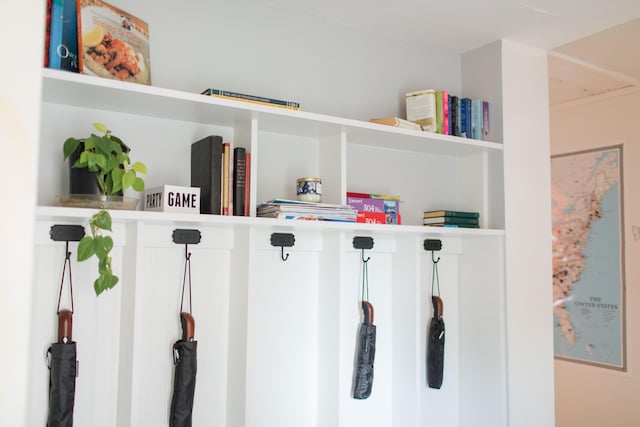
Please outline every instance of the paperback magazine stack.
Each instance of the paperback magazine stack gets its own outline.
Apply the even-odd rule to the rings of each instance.
[[[423,225],[428,226],[459,228],[479,228],[479,212],[440,210],[436,211],[426,211],[423,215]]]
[[[398,196],[380,194],[347,192],[347,205],[356,210],[357,210],[357,223],[384,224],[401,224],[400,205],[400,197]]]
[[[280,199],[275,199],[262,203],[257,208],[257,217],[264,217],[297,220],[326,221],[349,222],[356,222],[356,217],[357,211],[346,205],[342,205],[323,203],[306,202],[294,200]]]
[[[489,106],[488,101],[451,95],[445,90],[426,89],[406,94],[406,113],[408,121],[421,125],[423,130],[443,134],[481,140],[489,140],[490,125]]]

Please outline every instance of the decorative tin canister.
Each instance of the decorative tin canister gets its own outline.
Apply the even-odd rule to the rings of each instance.
[[[322,178],[312,178],[306,177],[297,179],[297,199],[300,201],[311,202],[315,202],[317,203],[321,202],[322,190]]]

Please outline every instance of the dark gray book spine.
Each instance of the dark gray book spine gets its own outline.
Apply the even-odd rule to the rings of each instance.
[[[245,204],[246,174],[246,152],[245,148],[235,146],[233,160],[234,158],[233,177],[233,216],[244,216]]]
[[[223,140],[221,136],[211,135],[196,142],[191,145],[191,187],[200,187],[201,193],[200,213],[205,214],[221,214],[221,185]]]

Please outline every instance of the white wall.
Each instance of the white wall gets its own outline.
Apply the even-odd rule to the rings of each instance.
[[[454,93],[459,92],[460,78],[459,55],[431,50],[363,32],[301,12],[287,11],[263,1],[239,0],[231,2],[195,0],[179,4],[147,0],[147,5],[114,0],[113,4],[124,4],[126,10],[140,9],[141,16],[149,16],[151,47],[152,80],[154,85],[199,93],[209,87],[296,101],[307,111],[365,120],[370,118],[396,115],[405,116],[404,96],[406,92],[427,88],[442,88]],[[165,55],[173,49],[176,55]]]
[[[556,417],[558,427],[568,427],[633,426],[640,425],[640,407],[637,403],[637,397],[640,390],[640,379],[637,372],[640,359],[637,336],[639,332],[636,312],[640,307],[640,267],[636,260],[640,259],[640,197],[637,191],[637,185],[640,181],[640,143],[637,130],[638,116],[640,109],[640,93],[636,92],[625,95],[599,99],[593,102],[551,109],[551,155],[560,154],[623,144],[623,181],[626,301],[626,340],[628,371],[624,373],[560,360],[555,361]]]
[[[25,26],[24,22],[44,22],[42,2],[38,0],[29,0],[14,2],[2,0],[2,10],[10,11],[11,19],[5,19],[0,27],[3,55],[3,65],[0,69],[0,145],[4,159],[0,174],[3,189],[0,217],[0,339],[3,344],[0,356],[0,426],[23,426],[25,421],[27,380],[29,376],[28,359],[30,341],[27,334],[30,329],[31,311],[31,280],[33,221],[35,196],[40,100],[40,72],[42,57],[43,26]]]

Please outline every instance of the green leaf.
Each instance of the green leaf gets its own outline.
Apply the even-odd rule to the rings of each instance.
[[[113,247],[113,239],[109,236],[96,236],[94,239],[94,248],[96,256],[100,259],[106,258]]]
[[[120,168],[116,168],[111,171],[111,175],[113,182],[113,191],[116,192],[121,190],[122,188],[122,181],[124,173],[124,170]]]
[[[84,261],[88,259],[94,255],[94,249],[93,238],[89,236],[84,236],[80,241],[78,245],[77,254],[77,261]]]
[[[67,159],[78,147],[81,141],[75,138],[68,138],[65,142],[63,146],[63,149],[64,159]]]
[[[93,216],[92,222],[99,228],[104,230],[111,231],[112,224],[112,220],[110,215],[107,210],[102,210]]]
[[[96,148],[107,156],[110,156],[113,150],[113,145],[117,145],[107,137],[100,137],[95,139]]]
[[[132,166],[132,167],[136,172],[140,173],[147,174],[147,169],[145,165],[143,163],[139,162],[135,162]]]
[[[92,123],[93,127],[98,131],[106,134],[107,133],[110,131],[108,129],[104,124],[100,123]]]
[[[136,177],[132,185],[133,189],[138,192],[143,192],[144,190],[144,182],[142,178],[138,177]]]
[[[91,134],[91,136],[85,139],[84,142],[85,152],[95,150],[96,146],[96,140],[100,138],[94,134]]]
[[[88,159],[89,169],[96,168],[96,167],[100,169],[105,169],[107,164],[107,159],[104,154],[98,153],[89,153],[88,157],[86,158]]]
[[[119,281],[118,277],[110,273],[104,273],[99,276],[94,283],[94,290],[97,296],[106,290],[113,288]]]
[[[132,186],[136,178],[136,176],[135,171],[131,170],[128,170],[124,175],[122,181],[122,189],[123,191]]]

